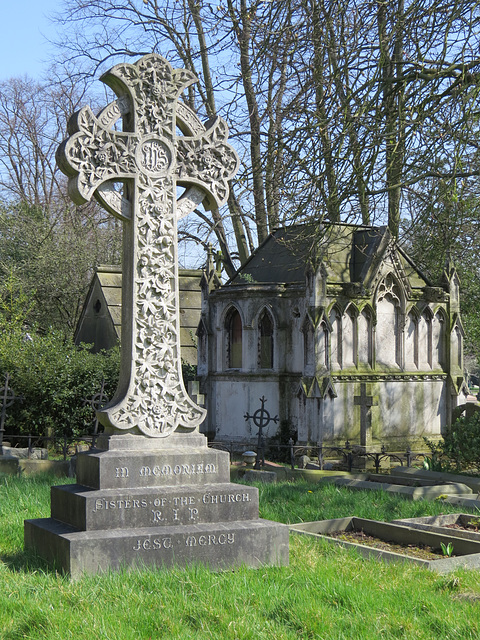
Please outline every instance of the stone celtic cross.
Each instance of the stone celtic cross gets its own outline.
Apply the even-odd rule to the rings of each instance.
[[[117,95],[117,99],[95,116],[88,105],[73,116],[69,124],[69,136],[58,149],[57,156],[59,167],[69,178],[69,194],[75,203],[82,204],[94,197],[111,213],[123,221],[122,356],[119,385],[113,401],[98,412],[100,421],[110,433],[126,429],[153,437],[165,437],[176,431],[193,431],[203,421],[206,412],[190,399],[184,387],[181,373],[177,250],[177,220],[191,212],[202,200],[207,209],[222,206],[228,197],[228,181],[236,174],[239,156],[227,142],[228,128],[220,117],[205,127],[192,110],[178,100],[182,91],[197,80],[190,71],[175,69],[162,57],[151,53],[133,64],[118,64],[101,78]],[[177,199],[177,187],[185,187],[183,195]],[[116,126],[121,119],[122,131]]]

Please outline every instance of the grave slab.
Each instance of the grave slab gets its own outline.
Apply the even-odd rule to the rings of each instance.
[[[38,553],[62,571],[66,569],[75,580],[85,573],[96,573],[129,568],[156,567],[160,568],[183,567],[201,563],[215,570],[244,565],[255,568],[266,565],[284,565],[288,556],[288,527],[279,535],[278,523],[258,519],[199,525],[136,528],[132,529],[114,529],[95,531],[79,531],[54,519],[41,519],[25,522],[25,543],[27,548],[34,547]]]
[[[452,535],[459,538],[463,538],[480,542],[480,532],[479,527],[480,521],[479,517],[471,514],[456,513],[452,514],[444,514],[440,515],[402,519],[395,519],[392,523],[441,534]],[[453,529],[448,525],[455,525]],[[474,524],[474,528],[470,525]]]
[[[457,474],[453,474],[444,472],[438,472],[412,467],[404,467],[400,466],[392,469],[392,474],[407,477],[414,477],[418,479],[434,480],[439,483],[461,483],[470,487],[472,491],[477,493],[480,492],[480,478]]]
[[[429,482],[427,486],[412,486],[393,484],[387,482],[372,481],[346,477],[344,478],[336,478],[332,481],[338,486],[343,486],[353,490],[382,490],[387,492],[400,494],[407,498],[414,500],[431,499],[435,499],[441,496],[456,495],[463,495],[468,496],[472,494],[472,490],[468,486],[458,483],[431,485]],[[386,481],[389,476],[385,476]]]

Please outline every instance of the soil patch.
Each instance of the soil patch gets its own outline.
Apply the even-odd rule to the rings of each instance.
[[[446,524],[441,526],[449,529],[467,531],[478,533],[480,533],[480,525],[478,522],[474,523],[470,523],[466,522],[467,523],[458,522],[460,523]]]
[[[445,557],[441,550],[428,546],[420,545],[400,544],[386,541],[376,537],[366,534],[362,531],[344,531],[340,532],[328,533],[328,536],[340,540],[357,544],[360,544],[382,550],[426,560],[437,560]],[[455,553],[451,555],[454,557]]]

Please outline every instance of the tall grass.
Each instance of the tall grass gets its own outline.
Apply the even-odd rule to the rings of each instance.
[[[395,494],[382,491],[355,491],[329,484],[309,484],[305,482],[282,483],[260,486],[261,496],[260,512],[262,518],[288,523],[292,523],[337,518],[353,515],[366,518],[387,521],[395,519],[458,512],[460,507],[446,503],[441,500],[433,501],[412,501]]]
[[[23,479],[3,477],[0,481],[0,634],[1,640],[32,639],[120,640],[163,639],[249,639],[256,640],[289,639],[362,640],[403,638],[472,640],[480,637],[480,574],[475,571],[440,576],[419,567],[406,565],[389,565],[361,558],[355,553],[301,536],[291,535],[289,567],[244,568],[214,573],[200,566],[171,571],[145,570],[84,577],[75,582],[54,572],[38,559],[23,552],[23,519],[47,516],[49,511],[49,485],[58,481],[51,478]],[[446,505],[436,502],[411,502],[383,493],[351,492],[343,488],[300,483],[261,486],[261,516],[288,522],[354,515],[388,520],[398,516],[424,515],[447,510]]]

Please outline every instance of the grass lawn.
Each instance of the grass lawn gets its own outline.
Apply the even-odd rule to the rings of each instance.
[[[292,535],[290,539],[290,567],[254,569],[243,568],[217,573],[195,566],[187,570],[153,571],[148,570],[85,577],[75,582],[52,571],[40,560],[23,552],[23,519],[49,516],[49,486],[60,482],[52,477],[20,478],[0,476],[0,639],[24,639],[127,640],[157,639],[244,639],[261,640],[305,638],[332,640],[412,639],[471,640],[480,638],[480,571],[460,571],[442,576],[421,568],[404,564],[390,565],[362,558],[355,553],[305,537]],[[439,502],[411,502],[383,492],[355,492],[329,485],[312,485],[300,482],[261,486],[261,517],[287,522],[297,522],[353,515],[384,520],[459,511]]]

